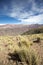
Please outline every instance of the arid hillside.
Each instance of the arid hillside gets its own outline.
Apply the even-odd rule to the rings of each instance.
[[[27,31],[29,31],[33,29],[38,28],[42,26],[43,26],[43,25],[35,24],[29,25],[25,25],[19,24],[21,25],[17,24],[19,25],[11,24],[6,24],[4,25],[0,25],[0,35],[8,35],[12,36],[13,35],[17,35],[25,33]]]

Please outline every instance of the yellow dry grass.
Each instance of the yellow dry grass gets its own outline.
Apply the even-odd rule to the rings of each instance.
[[[36,49],[37,49],[40,50],[38,48],[34,49],[36,48],[34,47],[39,47],[40,48],[38,44],[34,44],[33,42],[33,38],[34,39],[38,37],[41,38],[39,39],[43,41],[43,34],[42,33],[40,34],[36,34],[28,35],[24,35],[12,36],[0,36],[0,53],[4,55],[4,57],[6,53],[7,55],[10,51],[11,53],[14,52],[14,54],[16,50],[18,52],[22,50],[29,51],[30,51],[30,50],[35,52],[36,56],[37,55],[37,51]],[[30,46],[34,45],[33,46],[33,47]],[[1,59],[1,55],[0,57]],[[35,46],[35,45],[36,45],[37,46]],[[40,54],[39,53],[39,55],[40,55]]]

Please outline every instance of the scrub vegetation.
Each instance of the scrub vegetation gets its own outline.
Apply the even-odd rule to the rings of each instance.
[[[41,33],[42,34],[37,34],[25,35],[11,36],[0,36],[0,65],[43,65],[43,34]],[[37,42],[38,39],[39,42]],[[34,43],[34,41],[35,41],[35,42]]]

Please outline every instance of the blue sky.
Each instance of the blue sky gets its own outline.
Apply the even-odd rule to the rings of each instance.
[[[0,0],[0,24],[37,24],[35,23],[43,24],[43,0]]]

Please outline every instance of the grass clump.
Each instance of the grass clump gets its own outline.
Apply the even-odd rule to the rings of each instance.
[[[19,65],[19,63],[22,63],[22,65],[38,65],[37,62],[37,58],[35,54],[34,53],[34,52],[27,50],[26,50],[20,49],[22,50],[17,50],[13,53],[11,53],[9,54],[10,58],[10,60],[12,60],[18,62],[18,64]]]

